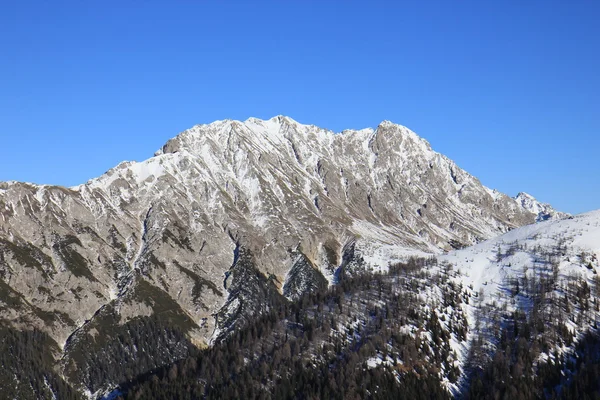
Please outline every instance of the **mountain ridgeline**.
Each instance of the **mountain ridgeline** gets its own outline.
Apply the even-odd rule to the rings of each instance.
[[[521,280],[538,282],[541,266],[558,264],[553,283],[552,300],[566,294],[561,306],[580,311],[581,305],[567,295],[576,287],[559,285],[565,278],[578,287],[588,284],[588,302],[595,301],[593,276],[599,261],[594,242],[574,243],[572,230],[594,238],[580,224],[598,224],[594,216],[573,220],[523,193],[514,199],[486,187],[407,128],[385,121],[376,128],[336,133],[279,116],[269,120],[223,121],[193,127],[168,141],[152,158],[142,162],[125,162],[82,185],[70,188],[14,182],[0,183],[0,317],[12,349],[32,341],[37,349],[26,372],[0,374],[0,388],[11,388],[16,398],[98,398],[119,386],[123,396],[149,396],[147,390],[165,398],[185,388],[188,397],[242,397],[242,385],[253,398],[261,391],[287,399],[323,368],[345,375],[305,393],[323,397],[323,386],[340,395],[377,397],[425,386],[442,398],[479,388],[468,383],[488,380],[485,368],[502,346],[520,339],[518,332],[499,333],[475,317],[486,304],[480,295],[496,303],[498,319],[518,320],[505,311],[523,312],[526,324],[538,289],[521,282],[514,304],[497,296]],[[518,243],[531,239],[517,235],[537,220],[539,229],[554,229],[555,235],[536,245],[562,249],[550,260],[545,252],[512,246],[504,258],[507,243],[496,243],[491,251],[487,240],[514,234]],[[552,332],[587,332],[596,314],[588,313],[579,321],[553,326]],[[560,342],[553,338],[541,352],[536,346],[529,370],[538,368],[539,360]],[[369,371],[361,384],[349,385],[357,370]],[[282,366],[277,377],[262,364],[276,361]],[[579,336],[574,335],[560,354],[575,350]],[[489,335],[490,346],[475,346],[482,335]],[[579,369],[560,366],[574,377]],[[528,335],[527,344],[539,346],[536,338]],[[397,304],[397,309],[382,308],[384,303]],[[511,268],[497,263],[510,259]],[[546,260],[541,264],[526,264],[531,260]],[[548,388],[539,383],[535,393]],[[222,372],[210,377],[205,370]]]

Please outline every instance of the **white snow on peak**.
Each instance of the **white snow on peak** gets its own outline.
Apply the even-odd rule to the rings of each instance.
[[[124,179],[130,182],[134,182],[139,185],[147,181],[154,181],[166,172],[164,165],[166,155],[159,155],[141,162],[127,161],[122,162],[99,177],[92,179],[85,184],[72,187],[73,190],[79,190],[86,185],[89,189],[100,188],[106,189],[119,179]]]
[[[320,190],[325,197],[332,188],[347,196],[356,195],[356,188],[348,186],[348,179],[366,180],[375,190],[392,185],[411,185],[418,187],[421,204],[426,204],[430,196],[430,188],[420,187],[425,171],[434,170],[448,191],[459,191],[446,199],[453,213],[466,209],[462,204],[461,196],[473,196],[469,191],[479,185],[476,179],[458,167],[449,159],[433,150],[427,141],[406,127],[387,121],[381,122],[376,129],[345,130],[339,133],[312,125],[301,124],[289,117],[279,115],[267,120],[252,117],[242,121],[226,119],[192,127],[171,139],[151,158],[141,162],[123,162],[103,175],[73,189],[78,190],[82,188],[104,190],[117,206],[120,202],[119,198],[128,201],[138,195],[138,189],[153,187],[162,176],[168,175],[169,186],[176,185],[186,192],[201,182],[208,187],[242,191],[233,201],[245,201],[252,219],[263,221],[271,196],[277,202],[286,202],[284,192],[298,184],[307,198],[312,199]],[[549,206],[523,196],[523,208],[536,214],[540,221],[554,215],[561,216]],[[486,238],[495,233],[496,226],[488,222],[476,228]],[[484,188],[494,201],[510,201],[504,194]],[[339,166],[340,177],[334,181],[331,165]],[[145,195],[152,197],[159,196],[162,192],[144,190]],[[448,236],[446,230],[434,232],[441,237]],[[391,168],[396,175],[388,173]],[[513,207],[517,209],[518,198]],[[277,181],[286,183],[278,186]]]
[[[305,126],[307,125],[302,124],[290,117],[282,115],[278,115],[269,119],[268,121],[275,121],[280,124],[284,124],[285,123],[293,125],[300,125]],[[249,119],[260,120],[256,118],[255,118],[251,118]]]
[[[346,129],[344,130],[339,133],[341,135],[348,135],[355,134],[359,135],[368,136],[372,135],[375,131],[373,128],[367,127],[369,128],[358,129],[360,130]]]
[[[492,188],[485,187],[485,188],[487,192],[492,198],[492,199],[496,200],[498,198],[502,195],[502,193],[495,189],[490,189]]]
[[[370,127],[359,129],[346,129],[340,132],[335,132],[312,125],[303,124],[287,116],[279,115],[266,120],[258,118],[251,117],[243,121],[227,119],[223,120],[218,120],[208,124],[199,124],[183,132],[171,140],[176,140],[179,138],[182,142],[186,142],[182,137],[188,137],[197,139],[201,139],[210,134],[220,133],[224,130],[228,132],[231,128],[235,128],[239,132],[252,133],[261,137],[266,137],[274,141],[281,140],[287,131],[284,127],[289,126],[293,127],[297,134],[305,135],[312,131],[317,132],[319,136],[332,136],[342,134],[346,135],[351,134],[367,135],[375,133],[378,130]],[[386,120],[379,124],[377,128],[396,128],[395,132],[399,133],[404,136],[410,137],[417,141],[425,144],[430,147],[428,142],[406,127]],[[155,154],[162,154],[162,149]]]
[[[552,219],[559,219],[564,218],[569,216],[569,214],[564,213],[556,211],[552,206],[546,203],[542,203],[529,194],[524,192],[520,192],[514,199],[525,209],[531,212],[537,216],[535,220],[539,222]]]

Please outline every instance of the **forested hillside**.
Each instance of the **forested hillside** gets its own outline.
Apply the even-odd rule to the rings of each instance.
[[[599,339],[596,330],[598,305],[595,282],[592,288],[583,280],[571,280],[564,296],[548,297],[549,276],[530,281],[507,295],[530,300],[534,308],[528,313],[521,311],[508,312],[499,302],[482,300],[482,295],[460,284],[460,273],[449,264],[439,265],[434,258],[393,265],[386,274],[342,275],[339,284],[329,290],[303,296],[298,302],[283,304],[243,329],[233,333],[216,346],[172,365],[149,373],[121,386],[121,397],[127,399],[263,398],[306,399],[336,398],[341,399],[386,398],[427,399],[458,397],[476,399],[599,398],[600,390],[596,374],[600,365]],[[589,330],[578,334],[566,327],[571,318],[588,318]],[[477,321],[471,329],[468,325],[466,314],[471,307],[476,311]],[[545,311],[549,307],[557,310],[555,323],[549,325]],[[573,309],[590,312],[579,317],[571,317],[568,312]]]

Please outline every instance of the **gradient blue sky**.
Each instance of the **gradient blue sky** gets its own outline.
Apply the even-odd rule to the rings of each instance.
[[[487,185],[512,195],[524,190],[564,211],[575,213],[600,208],[600,1],[594,1],[375,1],[224,1],[198,0],[150,1],[35,1],[4,1],[0,9],[0,130],[3,153],[0,158],[0,179],[69,185],[82,183],[124,160],[144,160],[167,140],[192,125],[222,119],[268,118],[280,114],[337,131],[374,126],[384,119],[408,126]]]

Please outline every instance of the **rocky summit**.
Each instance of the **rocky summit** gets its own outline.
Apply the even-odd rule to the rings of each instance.
[[[0,317],[4,325],[18,331],[34,329],[47,336],[49,353],[60,365],[59,377],[89,397],[129,378],[215,343],[280,303],[335,284],[341,272],[352,275],[361,271],[380,271],[411,256],[428,256],[470,246],[527,224],[566,216],[524,194],[515,199],[486,187],[407,128],[384,120],[376,129],[348,130],[337,133],[280,116],[268,120],[218,121],[186,130],[167,142],[154,156],[142,162],[123,162],[97,178],[72,188],[14,182],[0,183]],[[118,364],[125,367],[108,382],[95,376],[99,368],[109,369]],[[162,349],[149,357],[143,345]],[[125,361],[115,361],[122,352],[128,355]],[[138,332],[154,332],[151,339]]]

